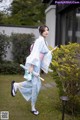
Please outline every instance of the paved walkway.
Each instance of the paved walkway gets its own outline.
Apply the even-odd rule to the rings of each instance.
[[[47,83],[43,84],[41,89],[44,90],[48,88],[51,88],[56,86],[56,83],[52,82],[51,83]]]

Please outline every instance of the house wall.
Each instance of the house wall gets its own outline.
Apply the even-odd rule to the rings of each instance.
[[[55,46],[55,40],[56,26],[56,5],[51,5],[45,10],[46,18],[46,24],[49,28],[49,36],[47,38],[48,44],[53,47]]]

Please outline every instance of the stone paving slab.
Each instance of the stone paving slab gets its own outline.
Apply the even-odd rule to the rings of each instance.
[[[52,82],[51,83],[47,83],[42,85],[41,90],[46,90],[44,89],[55,87],[56,85],[56,83]]]

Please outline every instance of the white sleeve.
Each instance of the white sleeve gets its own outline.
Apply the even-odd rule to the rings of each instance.
[[[29,63],[27,64],[32,64],[36,66],[38,66],[40,62],[40,53],[43,47],[43,41],[38,39],[35,41],[35,43],[33,49],[31,53],[27,58],[26,60],[26,64]]]

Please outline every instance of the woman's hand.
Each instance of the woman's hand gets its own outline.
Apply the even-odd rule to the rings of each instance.
[[[32,64],[29,68],[29,72],[32,73],[33,71],[34,66]]]
[[[58,47],[57,45],[56,47],[54,47],[51,51],[51,52],[55,51]]]

